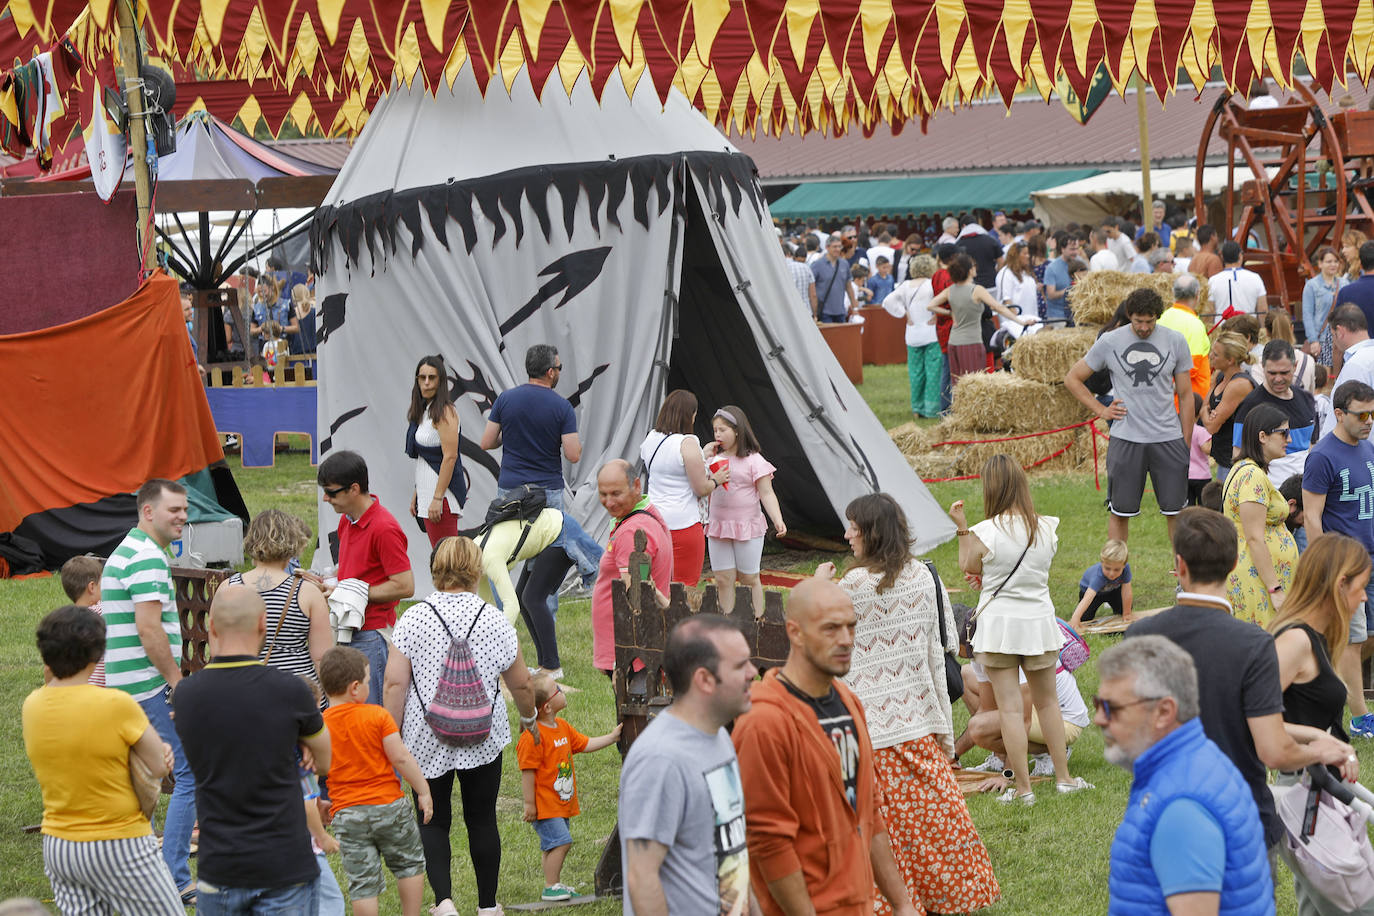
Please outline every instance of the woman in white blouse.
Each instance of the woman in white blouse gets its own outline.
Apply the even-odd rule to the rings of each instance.
[[[963,500],[954,501],[948,513],[957,525],[960,567],[981,586],[973,648],[975,660],[983,666],[991,682],[1000,712],[1001,732],[1014,782],[997,801],[1033,805],[1036,798],[1031,790],[1027,732],[1017,668],[1023,670],[1056,774],[1058,792],[1067,793],[1093,787],[1081,778],[1070,777],[1062,718],[1059,711],[1055,674],[1063,638],[1049,593],[1048,576],[1057,545],[1058,518],[1036,513],[1024,469],[1010,457],[1001,453],[988,459],[981,471],[985,520],[970,528],[966,520]]]
[[[700,441],[693,431],[698,405],[695,395],[683,389],[675,389],[666,396],[652,429],[641,444],[640,451],[647,479],[645,492],[669,527],[673,548],[673,580],[693,587],[699,583],[705,557],[705,537],[699,500],[729,482],[729,462],[713,473],[708,470]]]
[[[846,537],[857,561],[838,582],[853,600],[857,618],[852,660],[845,681],[865,704],[876,770],[883,787],[882,813],[890,835],[893,854],[912,898],[932,913],[972,912],[994,904],[1001,895],[987,852],[970,817],[951,767],[953,752],[953,717],[946,682],[944,654],[956,648],[956,632],[947,594],[928,566],[911,554],[911,540],[904,512],[890,495],[879,493],[856,498],[846,509]],[[836,572],[833,563],[822,563],[815,575],[828,579]],[[939,616],[943,616],[946,639],[942,644]]]
[[[497,681],[504,680],[518,710],[522,726],[537,735],[534,695],[515,629],[502,612],[473,593],[482,572],[480,548],[468,537],[449,537],[440,542],[433,555],[431,572],[436,591],[403,613],[394,630],[385,675],[384,706],[400,725],[402,739],[419,763],[433,796],[433,817],[420,827],[428,881],[436,896],[435,916],[457,916],[452,894],[450,832],[454,781],[459,783],[469,851],[476,878],[479,916],[497,916],[501,911],[495,899],[502,855],[495,808],[501,781],[503,749],[511,742],[510,728]],[[465,635],[486,692],[494,699],[495,709],[488,738],[480,744],[462,748],[440,742],[424,717],[426,705],[433,699],[452,638]]]

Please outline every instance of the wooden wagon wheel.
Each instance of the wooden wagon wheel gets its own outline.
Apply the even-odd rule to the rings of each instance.
[[[1312,92],[1303,83],[1295,83],[1289,103],[1275,108],[1251,110],[1234,103],[1230,94],[1224,94],[1215,103],[1204,127],[1197,154],[1195,172],[1195,207],[1200,224],[1207,221],[1204,175],[1208,149],[1215,131],[1226,141],[1227,181],[1223,194],[1224,228],[1242,247],[1245,264],[1268,274],[1268,288],[1285,306],[1296,302],[1304,277],[1314,275],[1311,257],[1323,245],[1337,245],[1345,228],[1349,193],[1345,162],[1338,136]],[[1246,245],[1251,230],[1262,224],[1265,237],[1261,248]],[[1242,183],[1238,202],[1234,187],[1237,162],[1252,175]],[[1309,171],[1317,167],[1317,186],[1309,187]],[[1330,168],[1320,167],[1324,159]]]

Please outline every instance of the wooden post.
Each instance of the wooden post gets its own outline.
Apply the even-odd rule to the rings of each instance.
[[[1146,83],[1137,72],[1134,78],[1136,85],[1140,155],[1141,159],[1142,199],[1142,222],[1146,232],[1154,231],[1151,187],[1150,180],[1150,163],[1148,129],[1148,120],[1146,104]]]
[[[147,133],[144,115],[144,99],[140,72],[143,60],[138,37],[133,0],[116,0],[115,7],[119,30],[120,57],[124,70],[124,86],[129,115],[129,145],[132,155],[136,197],[138,245],[142,277],[152,272],[153,265],[151,202],[152,187],[147,159]]]

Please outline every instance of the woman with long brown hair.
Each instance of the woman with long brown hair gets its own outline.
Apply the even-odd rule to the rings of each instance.
[[[1361,268],[1359,256],[1359,249],[1369,238],[1364,232],[1354,229],[1348,229],[1343,232],[1340,241],[1340,252],[1346,264],[1345,274],[1348,282],[1353,282],[1361,277]]]
[[[1036,302],[1036,280],[1030,264],[1027,246],[1021,242],[1014,242],[1006,251],[1004,265],[997,273],[994,286],[994,296],[1003,304],[1025,316],[1038,317]],[[1012,322],[1004,318],[1001,323],[1002,327],[1010,330],[1017,337],[1023,329],[1021,322]]]
[[[714,473],[708,471],[700,440],[693,432],[698,406],[697,396],[684,389],[677,389],[668,393],[656,417],[654,427],[639,447],[647,480],[645,491],[668,525],[673,545],[673,581],[695,586],[699,583],[705,556],[705,537],[699,501],[729,481],[730,471],[728,462]]]
[[[952,504],[948,514],[956,522],[961,569],[981,584],[973,659],[985,672],[996,697],[1007,763],[1015,782],[998,800],[1005,803],[1034,804],[1028,759],[1028,738],[1017,669],[1024,673],[1054,767],[1058,792],[1067,793],[1093,787],[1081,778],[1072,778],[1068,768],[1066,742],[1056,689],[1055,670],[1063,638],[1049,593],[1048,576],[1057,545],[1058,518],[1040,515],[1034,507],[1025,471],[1007,454],[991,456],[981,469],[985,521],[969,527],[961,499]]]
[[[1334,668],[1345,650],[1352,613],[1363,613],[1361,605],[1370,576],[1370,556],[1362,543],[1342,534],[1326,533],[1312,541],[1298,563],[1289,596],[1268,627],[1275,639],[1283,697],[1283,721],[1313,728],[1349,742],[1342,725],[1348,690]],[[1294,877],[1299,913],[1321,913],[1337,911],[1302,875],[1280,843],[1280,853],[1284,853]],[[1358,759],[1351,748],[1341,775],[1350,782],[1358,778]],[[1297,777],[1280,773],[1279,784],[1296,784]],[[1374,909],[1368,906],[1357,911],[1365,914]]]
[[[1323,365],[1332,366],[1333,342],[1329,320],[1338,291],[1350,281],[1341,274],[1344,266],[1340,253],[1330,246],[1324,246],[1316,252],[1313,262],[1318,267],[1318,273],[1305,282],[1302,295],[1302,310],[1303,330],[1307,341],[1305,345],[1306,352]]]
[[[443,357],[437,354],[422,357],[417,364],[407,417],[408,426],[404,452],[415,461],[414,487],[410,504],[410,515],[419,519],[433,548],[442,538],[457,535],[457,523],[466,498],[466,482],[459,454],[459,423],[456,409],[449,392],[447,373]]]
[[[967,913],[993,905],[1001,893],[986,850],[969,815],[951,767],[954,727],[943,654],[958,647],[949,595],[927,565],[912,554],[910,533],[904,511],[890,495],[879,493],[858,497],[846,507],[846,537],[856,560],[837,583],[851,596],[857,617],[852,660],[845,680],[864,703],[876,770],[884,788],[881,809],[891,840],[893,855],[912,898],[931,913]],[[816,577],[828,579],[835,575],[834,563],[818,566]],[[942,616],[946,640],[941,641]]]

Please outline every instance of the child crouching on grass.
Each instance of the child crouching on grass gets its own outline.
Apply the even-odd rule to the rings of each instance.
[[[405,798],[396,771],[412,786],[424,822],[428,823],[433,811],[431,792],[416,760],[402,741],[395,722],[383,707],[367,703],[369,688],[369,666],[365,655],[350,647],[337,646],[326,651],[319,665],[320,682],[331,704],[323,713],[331,737],[332,761],[327,784],[332,801],[333,828],[339,844],[354,916],[378,916],[378,898],[385,887],[382,860],[396,877],[403,916],[419,916],[421,910],[425,860],[414,812]]]
[[[1069,622],[1070,626],[1076,628],[1085,620],[1093,620],[1099,608],[1105,603],[1113,613],[1121,616],[1128,621],[1132,620],[1132,600],[1131,572],[1128,561],[1128,548],[1125,542],[1113,539],[1106,542],[1100,555],[1100,562],[1088,568],[1080,581],[1080,599]]]
[[[616,743],[623,727],[619,724],[608,734],[593,738],[581,734],[556,713],[567,707],[566,696],[559,684],[545,673],[532,678],[541,740],[536,744],[529,732],[522,732],[517,747],[517,758],[522,777],[525,821],[532,823],[540,840],[545,886],[541,897],[545,901],[569,900],[575,894],[574,888],[560,882],[561,870],[572,841],[567,819],[579,813],[572,754],[599,750]]]

